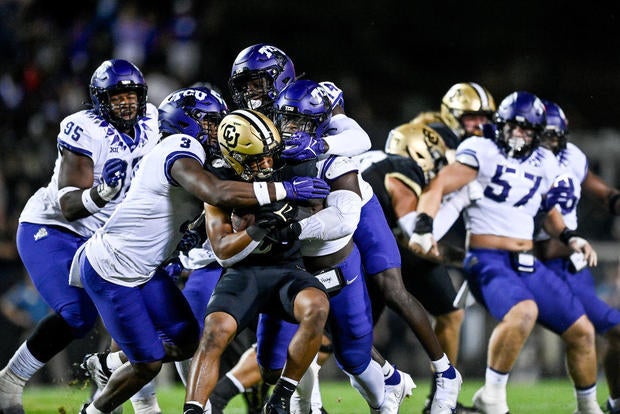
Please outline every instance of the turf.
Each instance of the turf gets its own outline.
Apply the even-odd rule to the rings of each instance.
[[[509,384],[508,401],[512,413],[540,414],[573,413],[575,406],[574,392],[571,383],[567,380],[546,380],[533,383],[524,383],[514,382]],[[56,387],[27,387],[24,396],[24,406],[26,414],[78,413],[81,406],[90,393],[90,389],[65,386]],[[360,395],[346,382],[325,382],[321,386],[324,405],[329,414],[353,414],[368,413],[368,408]],[[159,387],[157,392],[160,405],[164,414],[177,413],[181,412],[184,396],[184,390],[181,386]],[[412,396],[406,400],[401,407],[401,413],[420,413],[424,404],[429,385],[420,383]],[[472,394],[481,386],[481,381],[470,379],[464,383],[461,393],[460,401],[470,406]],[[241,397],[237,397],[227,407],[226,414],[246,414],[245,406]],[[598,401],[604,403],[606,395],[606,384],[601,381],[598,386]],[[124,414],[134,414],[129,402],[124,406]]]

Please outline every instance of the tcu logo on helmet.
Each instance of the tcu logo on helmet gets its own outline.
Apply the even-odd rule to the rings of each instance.
[[[185,97],[191,96],[195,97],[197,101],[201,101],[205,100],[208,96],[207,92],[197,89],[185,89],[172,94],[169,96],[168,101],[171,102],[177,101]],[[217,98],[217,99],[221,100],[221,98],[217,92],[211,90],[211,94]]]
[[[269,45],[264,45],[259,49],[259,53],[266,55],[269,59],[275,52],[279,52],[281,51],[277,48],[273,46]]]

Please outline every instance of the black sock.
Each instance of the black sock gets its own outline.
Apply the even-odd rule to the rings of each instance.
[[[213,407],[218,409],[223,410],[233,397],[240,393],[237,387],[228,376],[225,375],[218,381],[214,389],[212,394],[209,398]]]
[[[203,408],[196,404],[190,403],[185,403],[183,407],[183,414],[203,414],[204,411]]]

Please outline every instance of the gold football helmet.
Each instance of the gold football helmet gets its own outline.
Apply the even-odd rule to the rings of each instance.
[[[266,116],[256,110],[235,110],[223,118],[218,127],[218,142],[224,159],[244,181],[264,180],[269,179],[274,172],[280,167],[279,156],[283,148],[280,135],[272,121]]]
[[[412,158],[424,170],[425,178],[427,183],[436,175],[441,168],[448,164],[446,157],[446,146],[442,138],[434,129],[422,124],[418,124],[406,123],[394,129],[389,132],[385,147],[385,153],[394,154]]]
[[[454,84],[442,98],[440,111],[442,120],[449,127],[462,139],[465,134],[461,121],[461,117],[466,114],[478,114],[487,116],[490,120],[496,109],[494,98],[487,89],[476,83],[472,82],[467,82]]]

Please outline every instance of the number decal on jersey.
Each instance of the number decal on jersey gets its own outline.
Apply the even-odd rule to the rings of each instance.
[[[188,138],[181,138],[181,142],[180,147],[183,148],[189,148],[191,144],[191,140]]]
[[[497,202],[505,202],[509,195],[511,187],[510,183],[506,180],[501,178],[504,173],[509,174],[516,174],[516,169],[502,165],[498,165],[495,173],[491,180],[491,184],[486,187],[484,191],[485,196]],[[514,205],[516,207],[524,205],[535,195],[541,183],[542,177],[533,175],[529,173],[525,173],[524,175],[528,180],[532,181],[532,186],[526,195],[516,202]]]
[[[78,141],[83,131],[83,128],[73,122],[68,122],[66,125],[65,129],[63,131],[64,134],[70,138],[75,141]]]

